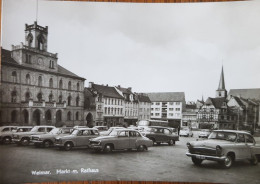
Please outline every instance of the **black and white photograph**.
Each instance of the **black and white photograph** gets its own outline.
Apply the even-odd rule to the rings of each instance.
[[[159,181],[223,183],[242,184],[258,184],[260,179],[260,102],[260,1],[209,2],[193,3],[140,3],[32,0],[2,0],[1,29],[0,122],[0,183],[7,184],[72,181]]]

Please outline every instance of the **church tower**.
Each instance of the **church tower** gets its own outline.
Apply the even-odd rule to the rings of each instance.
[[[224,78],[223,65],[222,68],[219,84],[218,89],[216,91],[216,98],[226,98],[227,96],[227,92],[225,88],[225,82]]]

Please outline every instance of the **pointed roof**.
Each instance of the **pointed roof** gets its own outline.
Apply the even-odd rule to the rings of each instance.
[[[223,67],[222,65],[222,69],[219,83],[218,90],[225,90],[225,85],[224,76]]]
[[[95,84],[92,84],[92,88],[96,90],[97,90],[98,93],[102,93],[104,95],[102,96],[114,98],[124,99],[123,96],[120,95],[115,88],[107,85],[107,86]]]
[[[224,98],[213,98],[209,97],[206,101],[205,104],[208,105],[212,105],[216,108],[221,108],[223,104],[223,102],[226,102],[226,98],[222,97]]]

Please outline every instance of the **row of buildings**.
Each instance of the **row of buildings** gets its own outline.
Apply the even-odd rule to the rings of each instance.
[[[58,64],[58,54],[47,51],[48,41],[48,27],[42,27],[35,22],[31,25],[25,25],[25,42],[15,46],[13,44],[11,51],[5,49],[1,49],[1,69],[0,102],[0,124],[40,125],[45,124],[59,126],[65,125],[69,126],[80,125],[85,125],[89,126],[98,125],[114,126],[125,125],[134,125],[138,120],[145,119],[156,119],[169,121],[170,126],[176,127],[180,126],[198,128],[229,128],[231,129],[249,127],[255,127],[259,124],[259,115],[260,89],[230,90],[228,96],[225,87],[223,68],[221,74],[219,86],[216,92],[216,97],[191,103],[185,103],[185,92],[143,93],[134,93],[131,88],[126,88],[119,86],[100,85],[89,81],[88,87],[85,87],[85,78],[79,76],[66,69]]]

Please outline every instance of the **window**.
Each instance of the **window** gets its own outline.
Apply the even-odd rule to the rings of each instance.
[[[76,112],[76,120],[79,120],[79,112]]]
[[[107,114],[107,107],[105,107],[105,114]]]
[[[25,63],[30,64],[31,64],[31,55],[30,54],[26,54],[26,58]]]
[[[62,95],[60,95],[59,98],[59,103],[62,103]]]
[[[43,35],[40,35],[38,38],[38,48],[39,50],[43,50],[44,48],[43,49],[44,44],[43,46],[44,43],[44,40]]]
[[[71,114],[70,110],[67,114],[67,120],[70,121],[71,119]]]
[[[45,128],[42,127],[38,129],[38,132],[45,132]]]
[[[180,111],[180,108],[177,108],[174,110],[179,111]]]
[[[68,90],[71,90],[71,81],[69,81],[68,84]]]
[[[246,143],[254,143],[254,139],[249,135],[245,135]]]
[[[37,98],[40,103],[42,100],[42,93],[38,93]]]
[[[169,102],[169,105],[173,105],[173,102]]]
[[[98,105],[98,110],[101,110],[101,105]]]
[[[12,103],[16,103],[17,99],[17,92],[15,90],[11,92],[11,101]]]
[[[30,75],[28,73],[26,76],[26,84],[30,85],[31,84]]]
[[[77,91],[79,91],[80,90],[80,86],[78,81],[77,86]]]
[[[160,105],[160,102],[156,102],[156,105]]]
[[[49,132],[54,128],[47,128],[47,132]]]
[[[121,137],[128,137],[129,132],[127,131],[121,131],[118,136]]]
[[[169,116],[173,116],[174,114],[173,113],[169,113]]]
[[[38,78],[38,86],[42,86],[42,77],[40,75]]]
[[[52,102],[53,100],[53,96],[52,91],[49,96],[49,102]]]
[[[59,84],[59,89],[62,89],[63,87],[63,83],[62,79],[60,79]]]
[[[11,113],[11,121],[12,123],[16,122],[17,118],[17,114],[18,115],[16,110],[13,110]]]
[[[54,61],[50,60],[49,64],[49,68],[54,69]]]
[[[161,114],[159,113],[155,113],[155,116],[159,116]]]
[[[68,96],[67,103],[68,106],[71,106],[71,96]]]
[[[28,45],[30,47],[31,47],[33,39],[33,36],[30,32],[27,37]]]
[[[28,102],[30,98],[30,93],[28,92],[26,92],[25,97],[25,101]]]
[[[50,78],[49,83],[49,87],[52,88],[53,88],[53,80],[54,79]]]
[[[239,143],[242,142],[244,143],[245,142],[245,138],[243,134],[238,134],[237,142]]]
[[[169,111],[173,111],[174,109],[173,108],[169,108]]]
[[[76,98],[76,106],[79,106],[80,99],[79,96]]]
[[[17,75],[16,71],[13,71],[12,74],[12,82],[16,83],[17,81]]]
[[[166,129],[164,129],[164,134],[169,135],[171,134],[170,130]]]

